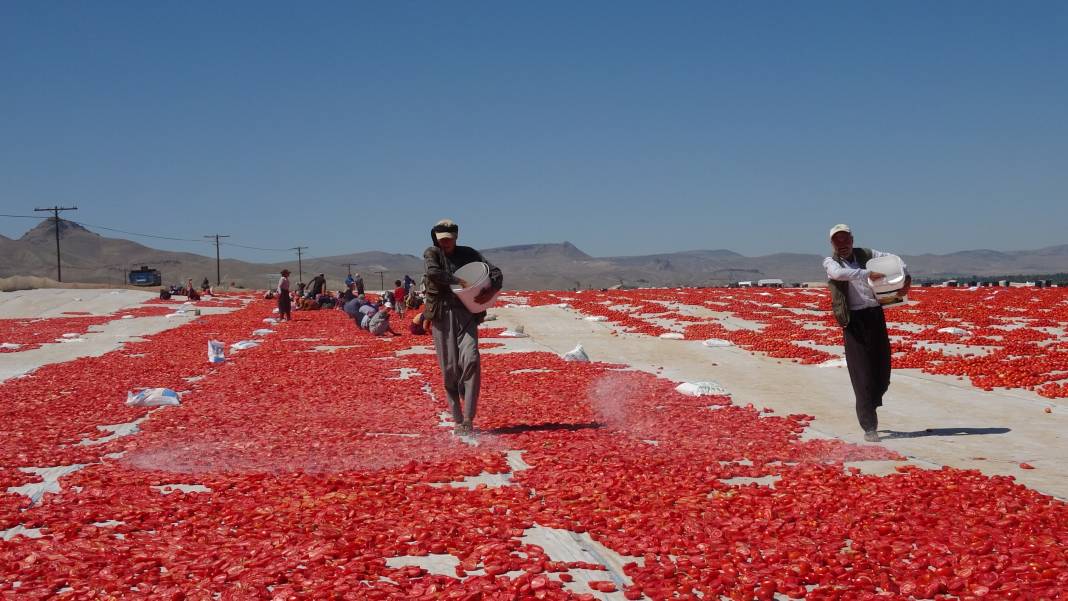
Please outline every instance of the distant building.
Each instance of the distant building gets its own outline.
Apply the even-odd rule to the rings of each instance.
[[[782,288],[784,287],[784,283],[782,279],[774,278],[760,279],[757,284],[759,287]]]

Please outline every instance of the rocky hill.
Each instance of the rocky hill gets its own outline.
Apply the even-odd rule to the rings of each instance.
[[[506,286],[511,289],[562,289],[611,286],[620,284],[641,286],[722,285],[733,281],[780,278],[787,282],[823,280],[822,256],[796,253],[779,253],[750,258],[728,250],[698,250],[640,256],[592,257],[568,241],[484,249],[485,256],[504,270]],[[163,271],[165,283],[180,283],[191,277],[198,283],[205,277],[214,280],[215,257],[155,249],[126,239],[104,237],[71,221],[59,220],[65,282],[118,283],[124,280],[126,270],[144,264]],[[903,257],[916,277],[934,279],[990,275],[1068,272],[1068,244],[1029,251],[970,250],[941,255],[927,254]],[[310,259],[303,261],[304,280],[309,280],[315,273],[325,273],[332,288],[344,278],[349,267],[363,275],[369,289],[377,289],[383,282],[387,287],[407,273],[418,279],[423,270],[422,256],[371,251]],[[0,236],[0,278],[17,275],[55,277],[55,224],[48,218],[16,240]],[[250,288],[263,288],[273,284],[283,266],[297,272],[296,260],[277,263],[254,263],[225,258],[221,263],[222,281]]]

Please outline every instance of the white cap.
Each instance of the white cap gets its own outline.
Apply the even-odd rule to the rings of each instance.
[[[834,235],[839,232],[846,232],[851,234],[851,228],[846,224],[837,224],[830,229],[829,237],[833,238]]]

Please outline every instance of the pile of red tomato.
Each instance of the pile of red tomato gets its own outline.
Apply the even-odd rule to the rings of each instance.
[[[567,362],[549,353],[483,354],[477,447],[456,438],[442,421],[445,399],[434,354],[396,352],[429,344],[427,336],[372,337],[339,311],[297,312],[254,347],[231,354],[228,344],[245,339],[271,315],[271,302],[258,301],[231,314],[206,316],[106,355],[41,368],[27,377],[0,383],[0,415],[7,435],[0,442],[0,531],[20,524],[42,535],[0,541],[0,598],[273,599],[588,599],[617,590],[627,599],[1055,598],[1068,588],[1068,506],[1004,478],[955,469],[925,470],[903,467],[887,478],[862,475],[848,462],[901,459],[882,447],[800,438],[811,416],[781,416],[722,397],[687,397],[675,391],[671,382],[617,365]],[[565,589],[574,569],[604,569],[597,564],[568,561],[520,539],[534,525],[583,533],[626,557],[625,582],[607,573],[583,590]],[[31,506],[27,498],[6,490],[37,479],[18,467],[87,464],[61,480],[62,490]],[[159,385],[183,391],[182,406],[153,410],[125,407],[126,390]],[[465,488],[431,486],[485,473],[509,473],[509,451],[519,451],[529,469],[514,472],[509,486]],[[453,574],[434,574],[413,565],[392,567],[387,558],[448,553],[459,562]],[[105,436],[96,426],[145,418],[138,433],[89,446],[78,442]],[[206,340],[226,342],[229,356],[222,364],[207,364]],[[731,483],[731,478],[776,476],[773,485]],[[194,487],[162,495],[173,484]]]

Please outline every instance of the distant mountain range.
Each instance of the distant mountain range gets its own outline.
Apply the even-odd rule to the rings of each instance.
[[[507,289],[564,289],[624,285],[643,286],[722,285],[733,281],[779,278],[787,282],[823,281],[822,256],[787,252],[750,258],[728,250],[701,250],[627,257],[591,257],[569,242],[482,249],[487,258],[504,270]],[[180,283],[191,277],[197,284],[206,277],[214,281],[215,257],[154,249],[129,240],[104,237],[70,221],[59,220],[65,282],[116,283],[124,280],[126,270],[142,265],[161,270],[165,283]],[[970,250],[941,255],[930,254],[903,256],[915,278],[938,279],[1011,274],[1043,274],[1068,272],[1068,244],[1027,251]],[[388,286],[407,273],[418,279],[423,270],[422,256],[369,251],[303,261],[304,281],[321,272],[327,274],[329,286],[334,287],[347,275],[346,263],[362,274],[369,289],[377,289],[382,281]],[[48,218],[16,240],[0,236],[0,277],[19,275],[55,277],[55,224]],[[264,288],[273,284],[283,266],[297,272],[296,260],[274,263],[254,263],[224,258],[221,263],[222,281],[249,288]]]

